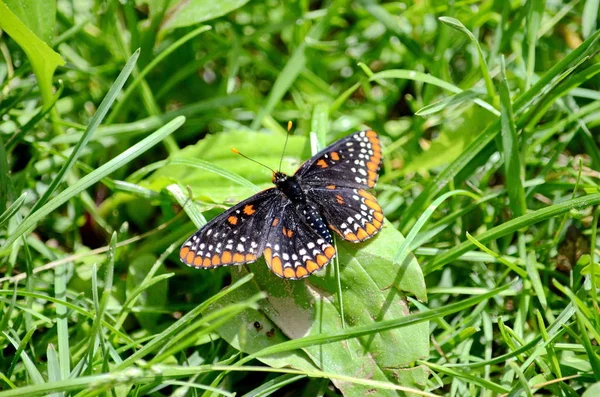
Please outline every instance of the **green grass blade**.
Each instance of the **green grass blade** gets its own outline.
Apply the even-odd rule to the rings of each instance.
[[[27,196],[27,192],[23,192],[21,196],[10,205],[0,216],[0,227],[14,215],[22,206]]]
[[[501,61],[500,88],[501,122],[502,150],[504,157],[504,168],[506,180],[506,188],[509,196],[510,208],[516,217],[525,214],[526,210],[525,194],[523,186],[524,181],[523,170],[521,163],[521,154],[519,150],[522,146],[518,136],[514,122],[513,108],[512,106],[505,67],[504,59],[502,56]]]
[[[460,32],[466,35],[476,49],[478,54],[480,67],[482,75],[484,79],[487,91],[488,98],[494,98],[495,94],[495,90],[483,52],[479,43],[477,39],[470,30],[469,30],[458,20],[454,18],[450,17],[440,17],[438,19],[447,25]]]

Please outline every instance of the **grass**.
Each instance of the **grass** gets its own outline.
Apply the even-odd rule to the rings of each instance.
[[[545,1],[541,0],[436,2],[316,1],[141,1],[37,2],[28,9],[15,0],[0,0],[0,381],[0,396],[283,395],[522,395],[595,396],[600,388],[600,336],[598,219],[600,215],[599,0]],[[182,266],[177,257],[178,246],[192,233],[227,207],[270,185],[271,172],[230,152],[231,147],[269,166],[278,166],[289,119],[294,125],[281,168],[290,173],[317,149],[358,129],[378,130],[384,144],[384,164],[375,192],[386,216],[386,226],[377,237],[357,246],[338,240],[336,263],[303,281],[287,282],[270,273],[262,260],[249,266],[202,271]]]

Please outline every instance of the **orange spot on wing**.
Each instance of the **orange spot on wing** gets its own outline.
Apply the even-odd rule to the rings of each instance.
[[[357,236],[359,240],[363,240],[369,237],[369,234],[363,229],[361,228],[357,230],[356,236]]]
[[[306,263],[306,267],[308,271],[312,273],[320,268],[318,264],[316,262],[309,260],[307,260]]]
[[[339,154],[336,152],[332,152],[331,155],[330,155],[333,160],[338,161],[340,158]]]
[[[339,234],[342,235],[342,234],[335,226],[331,225],[329,225],[329,228]]]
[[[246,254],[245,259],[245,261],[251,262],[249,261],[255,261],[257,259],[256,255],[252,254]]]
[[[237,217],[232,215],[233,216],[229,216],[227,219],[228,222],[233,225],[236,225],[238,221],[238,218]]]
[[[212,266],[217,266],[221,264],[220,256],[218,255],[214,255],[211,262]]]
[[[235,253],[233,256],[233,262],[238,263],[243,262],[245,260],[245,256],[244,255],[239,253]]]
[[[381,221],[379,221],[375,219],[372,222],[373,225],[378,229],[380,229],[382,225]]]
[[[224,251],[221,257],[221,260],[223,264],[226,264],[231,263],[232,259],[232,255],[230,251]]]
[[[368,176],[369,180],[375,182],[378,178],[378,174],[374,171],[368,170]]]
[[[335,255],[336,252],[334,247],[330,245],[324,250],[324,254],[330,259],[331,258]]]
[[[246,205],[243,210],[243,213],[249,216],[255,213],[256,211],[253,207],[253,205],[249,204],[250,205]]]
[[[278,257],[273,257],[271,263],[271,270],[275,273],[280,276],[283,276],[283,271],[281,259]]]
[[[358,192],[359,195],[367,199],[374,200],[375,200],[374,196],[367,191],[362,189],[359,189]]]
[[[320,267],[324,266],[326,264],[329,262],[329,258],[328,258],[324,255],[319,254],[319,255],[316,256],[316,260]]]
[[[182,260],[185,260],[186,258],[186,256],[190,250],[191,249],[187,246],[181,247],[179,255]]]
[[[290,238],[294,235],[294,232],[292,230],[285,228],[287,227],[282,227],[282,234],[287,237]]]
[[[336,195],[336,200],[338,204],[343,205],[344,203],[344,198],[340,195]]]
[[[371,161],[366,164],[369,170],[376,172],[378,168],[378,164],[374,162]]]
[[[364,201],[364,204],[375,211],[381,211],[381,207],[379,205],[376,201],[367,199],[367,200]]]
[[[378,136],[376,132],[372,130],[367,130],[366,133],[367,137],[372,138],[378,138]]]
[[[308,273],[306,269],[307,268],[302,267],[298,267],[296,270],[296,277],[300,278],[307,275]]]
[[[380,212],[376,212],[373,214],[375,219],[380,222],[383,222],[384,217],[382,213]]]
[[[336,187],[336,185],[326,185],[325,188],[331,190],[335,189]]]
[[[279,223],[279,218],[274,218],[272,222],[272,226],[277,226]]]
[[[349,232],[351,233],[346,233],[344,236],[345,239],[349,241],[356,241],[358,240],[357,236],[353,233]]]
[[[322,168],[327,168],[328,166],[325,160],[321,159],[315,163]]]
[[[378,230],[373,224],[369,223],[368,222],[365,226],[366,228],[366,232],[370,235],[372,235],[378,231]]]
[[[186,258],[186,262],[189,264],[192,264],[194,260],[195,255],[193,251],[189,251],[187,254]]]
[[[200,256],[196,256],[194,259],[193,264],[196,266],[202,266],[202,259],[204,259]]]
[[[208,258],[204,258],[202,265],[204,267],[210,267],[212,263],[212,261]]]
[[[270,264],[272,260],[272,250],[269,248],[265,248],[264,251],[264,256],[267,263],[267,264],[271,265]]]
[[[296,278],[296,274],[292,267],[288,267],[283,270],[283,276],[286,278]]]

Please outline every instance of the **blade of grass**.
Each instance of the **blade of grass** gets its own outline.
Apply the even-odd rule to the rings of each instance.
[[[411,70],[396,69],[394,70],[388,70],[376,73],[369,78],[370,81],[387,78],[402,79],[417,81],[434,85],[457,94],[462,93],[462,89],[452,84],[442,80],[429,74]],[[499,116],[501,113],[488,103],[480,99],[474,99],[474,102],[483,108],[495,115]]]
[[[14,215],[22,206],[27,196],[27,192],[24,192],[21,196],[10,205],[0,216],[0,227]]]
[[[155,145],[167,136],[171,134],[184,123],[185,117],[181,116],[176,118],[143,140],[134,145],[80,180],[75,184],[70,186],[34,213],[27,217],[7,239],[4,245],[0,250],[0,255],[7,253],[12,245],[18,238],[31,229],[44,217],[78,194],[82,191],[131,161]]]
[[[468,37],[472,44],[477,50],[481,72],[484,79],[487,92],[488,96],[488,99],[494,98],[495,94],[495,90],[483,52],[479,43],[477,39],[470,30],[465,27],[460,21],[454,18],[450,17],[439,17],[438,19],[442,22],[454,29],[464,34]]]
[[[20,358],[24,365],[34,385],[40,385],[46,383],[42,375],[35,365],[35,364],[24,350],[29,340],[23,339],[20,344],[7,333],[3,332],[4,337],[12,344],[19,354],[14,356],[15,360]],[[30,337],[33,335],[34,327],[25,335]]]
[[[529,4],[527,20],[527,63],[526,68],[527,72],[525,84],[525,88],[528,89],[531,85],[535,68],[535,53],[538,35],[545,8],[545,0],[529,0]]]
[[[598,21],[598,13],[600,5],[600,0],[586,0],[585,3],[582,15],[582,31],[584,38],[588,38],[592,33],[596,29]]]
[[[469,373],[433,363],[429,362],[422,362],[422,363],[436,372],[451,376],[453,378],[463,379],[474,384],[479,386],[486,390],[492,391],[496,393],[507,393],[511,390],[499,384],[483,379],[478,376]]]
[[[49,382],[56,382],[62,380],[61,373],[61,366],[58,359],[54,345],[50,343],[47,349],[47,356],[48,378]],[[64,395],[64,393],[54,393],[50,396],[55,397],[59,397]]]
[[[504,57],[501,57],[500,90],[501,118],[501,124],[502,150],[504,157],[504,168],[506,180],[505,184],[510,202],[510,208],[515,216],[522,216],[526,211],[526,207],[525,194],[523,186],[524,180],[523,171],[521,163],[520,143],[514,122],[513,108],[512,106],[506,73]]]
[[[527,277],[527,272],[519,267],[517,264],[511,262],[504,257],[495,252],[484,245],[476,239],[468,232],[466,234],[467,239],[473,243],[476,247],[495,258],[501,263],[505,265],[508,268],[516,273],[523,278]]]
[[[58,352],[60,359],[60,373],[61,379],[67,379],[69,376],[71,368],[70,358],[69,328],[67,312],[67,307],[60,304],[55,305],[58,346]],[[57,299],[66,301],[67,297],[67,273],[68,265],[66,264],[55,267],[54,280],[54,294]]]

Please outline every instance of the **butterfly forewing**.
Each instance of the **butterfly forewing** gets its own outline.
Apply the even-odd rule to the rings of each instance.
[[[295,175],[306,185],[318,186],[323,187],[331,185],[368,189],[374,187],[377,180],[382,157],[380,141],[378,136],[372,129],[355,133],[337,141],[308,160],[298,169]]]
[[[253,262],[262,255],[270,225],[268,221],[274,211],[279,211],[283,197],[277,189],[271,188],[257,194],[227,210],[212,220],[187,240],[180,249],[180,260],[190,266],[205,268],[213,268],[218,266],[235,265]]]
[[[269,233],[264,251],[265,260],[270,269],[278,276],[289,279],[298,279],[303,278],[320,269],[330,262],[336,252],[334,247],[305,222],[291,202],[282,209],[279,215],[273,218],[272,227]]]

